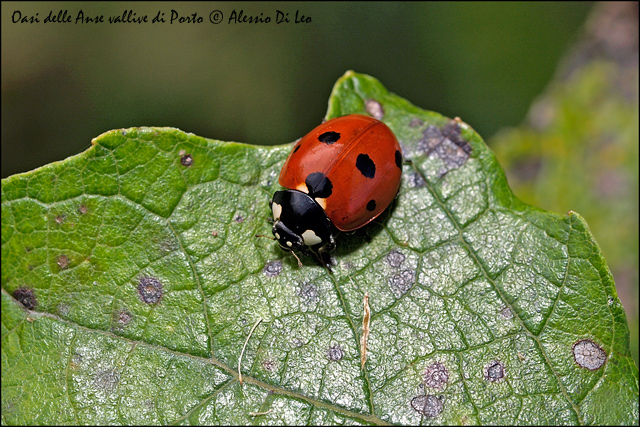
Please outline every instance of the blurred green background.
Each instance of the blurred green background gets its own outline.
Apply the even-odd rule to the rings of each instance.
[[[540,150],[541,144],[519,138],[520,126],[530,126],[532,103],[549,90],[562,62],[585,34],[585,21],[598,5],[588,2],[506,3],[502,2],[444,3],[391,2],[323,3],[212,3],[50,2],[36,3],[2,2],[2,82],[2,177],[27,171],[88,149],[92,138],[110,129],[137,126],[172,126],[204,137],[258,144],[280,144],[298,139],[322,120],[333,83],[349,69],[376,77],[390,90],[418,106],[466,121],[496,148],[516,194],[528,202],[559,213],[567,213],[563,197],[541,198],[556,183],[531,184],[543,179],[562,179],[565,186],[589,175],[580,157],[568,162],[574,150],[569,143],[564,151],[547,150],[536,158],[532,174],[520,179],[530,149]],[[627,298],[637,298],[637,146],[627,158],[635,168],[635,197],[619,211],[636,235],[630,242],[608,238],[611,224],[620,218],[606,209],[585,212],[578,206],[569,207],[586,217],[611,266],[632,327],[632,347],[637,362],[637,304]],[[74,24],[80,9],[87,16],[122,16],[126,10],[151,20],[160,10],[168,22],[173,8],[182,18],[196,13],[204,23],[124,23]],[[289,14],[290,23],[228,23],[232,12],[274,19],[278,10]],[[67,10],[73,23],[44,23],[47,14]],[[16,10],[23,17],[38,16],[39,23],[12,23]],[[209,14],[216,9],[224,14],[221,24],[209,24]],[[585,199],[591,204],[617,206],[615,202],[596,197]],[[546,159],[553,162],[561,173],[542,173]],[[296,12],[312,19],[310,23],[293,23]],[[581,201],[581,189],[590,189],[590,182],[581,182],[574,196]],[[623,258],[625,268],[616,273],[616,257]],[[593,152],[580,145],[584,138],[575,142],[585,156]],[[603,246],[609,240],[613,249]],[[529,190],[538,188],[538,196]]]

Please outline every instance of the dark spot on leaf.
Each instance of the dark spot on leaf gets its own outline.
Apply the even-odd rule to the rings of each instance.
[[[57,262],[58,266],[63,270],[68,268],[69,264],[69,258],[65,255],[63,254],[58,257]]]
[[[97,373],[94,378],[93,385],[95,389],[102,390],[109,392],[112,391],[116,388],[120,378],[119,374],[113,369],[108,369]]]
[[[412,270],[405,270],[400,273],[393,276],[389,279],[388,283],[391,290],[398,299],[405,294],[412,286],[414,282],[415,276],[415,272]]]
[[[376,207],[376,203],[375,200],[372,199],[367,203],[366,208],[369,211],[374,211]]]
[[[572,348],[575,361],[580,367],[593,371],[599,369],[606,362],[607,356],[605,351],[599,346],[589,339],[584,339],[575,343]]]
[[[59,225],[63,223],[66,219],[66,216],[64,215],[59,215],[55,217],[55,222]]]
[[[125,310],[122,309],[118,310],[114,313],[114,320],[119,324],[123,326],[125,326],[131,322],[132,318],[132,314]]]
[[[322,173],[318,172],[310,173],[305,180],[305,183],[309,191],[309,195],[313,198],[327,198],[332,194],[333,186],[330,180]]]
[[[127,131],[125,130],[123,130],[122,133],[123,136],[126,136],[127,135]]]
[[[323,143],[330,145],[336,142],[340,139],[340,133],[338,133],[333,131],[329,131],[322,134],[318,137],[318,140]]]
[[[214,231],[211,232],[211,234],[213,237],[217,237],[218,236],[218,232],[214,230]]]
[[[373,99],[368,99],[365,103],[365,108],[366,110],[370,115],[378,120],[381,120],[384,116],[384,110],[381,104],[377,101]]]
[[[193,157],[190,154],[186,154],[181,156],[181,163],[182,165],[187,167],[192,165],[193,161]]]
[[[318,289],[314,283],[307,283],[302,285],[299,291],[298,295],[305,304],[310,304],[315,303],[318,299]]]
[[[440,158],[445,163],[439,175],[443,175],[450,170],[458,168],[466,162],[471,152],[471,145],[461,137],[460,124],[454,121],[451,121],[441,128],[432,125],[427,127],[423,133],[423,137],[418,143],[417,150],[427,155],[434,155]]]
[[[38,302],[33,289],[22,287],[20,287],[13,292],[13,297],[24,306],[27,310],[33,310],[38,304]]]
[[[411,128],[415,128],[423,125],[424,123],[422,120],[416,117],[412,118],[409,124],[409,125]]]
[[[398,168],[402,169],[402,164],[403,158],[401,152],[398,150],[396,150],[395,155],[395,161]]]
[[[509,307],[505,307],[501,310],[501,314],[504,319],[511,319],[513,318],[513,314],[510,308]]]
[[[78,207],[78,212],[83,215],[87,213],[88,211],[88,207],[86,205],[82,204],[81,203]]]
[[[277,276],[281,273],[283,268],[282,263],[280,260],[275,260],[267,263],[263,269],[263,273],[267,276],[269,277],[273,277]]]
[[[494,360],[485,366],[484,371],[484,375],[485,379],[491,382],[500,382],[504,378],[505,374],[505,368],[502,362],[498,361],[499,360]]]
[[[269,359],[262,361],[262,365],[265,370],[269,372],[271,372],[275,370],[277,365],[276,362],[270,359]]]
[[[25,252],[29,253],[30,252],[34,249],[30,246],[26,246],[25,248]]]
[[[244,222],[244,218],[241,214],[237,214],[234,219],[237,223],[242,223]]]
[[[356,167],[362,174],[364,176],[368,178],[374,178],[376,169],[375,164],[370,158],[367,154],[362,153],[357,156],[356,163]]]
[[[395,249],[392,249],[388,254],[386,258],[387,261],[391,267],[396,268],[400,267],[404,261],[405,259],[405,255],[399,251]]]
[[[424,382],[426,386],[436,389],[441,390],[447,385],[449,378],[449,374],[446,368],[443,363],[437,362],[433,362],[427,369],[424,375]]]
[[[293,153],[297,152],[301,146],[301,144],[297,144],[293,151]]]
[[[423,415],[429,418],[434,418],[441,414],[443,410],[443,404],[442,400],[435,396],[431,395],[418,395],[411,400],[411,405],[414,410]]]
[[[148,304],[155,304],[159,302],[162,296],[163,292],[163,287],[161,283],[157,278],[151,277],[142,277],[139,279],[138,290],[139,294],[142,301]]]
[[[407,177],[408,183],[411,188],[420,188],[424,187],[426,183],[424,179],[420,173],[416,172],[411,172]]]
[[[344,356],[344,351],[339,344],[338,344],[331,346],[328,350],[327,354],[330,361],[340,361]]]

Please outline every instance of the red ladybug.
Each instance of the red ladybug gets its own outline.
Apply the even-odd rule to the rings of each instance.
[[[321,124],[297,142],[281,170],[279,184],[289,189],[275,192],[270,203],[274,220],[272,231],[279,245],[285,250],[311,251],[318,254],[334,250],[335,242],[332,226],[343,232],[357,229],[372,221],[384,211],[396,196],[400,185],[403,157],[396,137],[385,124],[371,117],[354,114],[333,119]]]

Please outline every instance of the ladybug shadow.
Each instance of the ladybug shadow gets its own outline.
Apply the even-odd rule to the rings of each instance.
[[[369,245],[380,233],[384,231],[387,222],[397,207],[397,199],[394,199],[390,206],[378,217],[370,223],[359,229],[349,232],[339,232],[336,238],[337,249],[332,253],[337,257],[345,256],[362,249]]]

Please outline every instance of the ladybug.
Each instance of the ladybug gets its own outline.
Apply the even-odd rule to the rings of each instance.
[[[284,164],[279,177],[279,182],[286,190],[275,192],[270,202],[274,222],[272,231],[278,244],[286,251],[314,252],[319,258],[336,247],[333,228],[344,232],[355,230],[374,220],[386,209],[396,196],[400,185],[403,158],[399,144],[393,133],[384,123],[368,116],[352,114],[324,122],[298,141]]]

